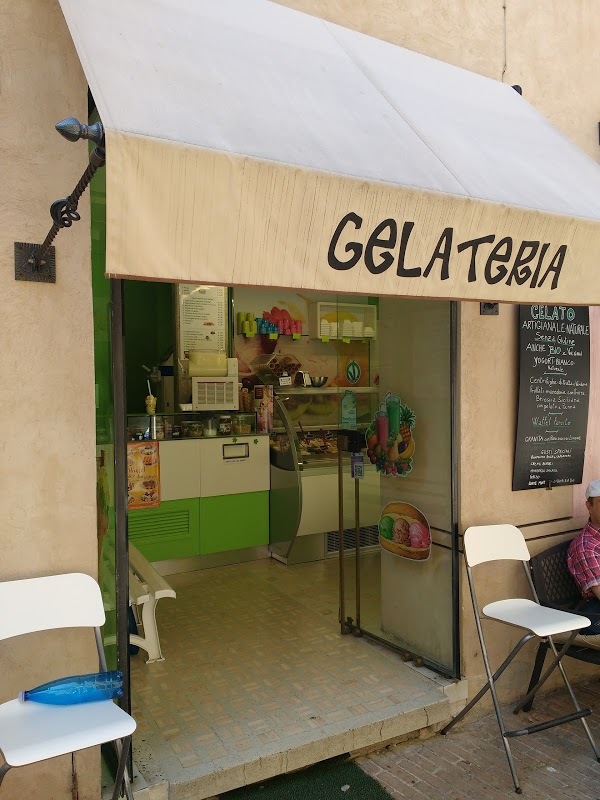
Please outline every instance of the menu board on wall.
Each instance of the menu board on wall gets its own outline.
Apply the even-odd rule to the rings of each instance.
[[[588,307],[576,307],[544,305],[522,305],[519,309],[519,390],[518,417],[513,475],[513,491],[581,483],[583,471],[587,428],[590,374],[589,313]]]
[[[225,351],[227,347],[227,289],[223,287],[179,284],[177,288],[178,320],[178,333],[179,360],[187,358],[190,350],[213,351]]]

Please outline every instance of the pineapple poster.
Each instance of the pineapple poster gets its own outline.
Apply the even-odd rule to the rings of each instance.
[[[413,432],[415,425],[415,412],[395,394],[388,393],[381,404],[366,432],[367,455],[379,474],[404,477],[412,471],[412,464],[415,447]]]

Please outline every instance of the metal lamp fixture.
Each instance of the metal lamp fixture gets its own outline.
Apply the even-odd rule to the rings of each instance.
[[[81,139],[93,141],[96,145],[90,155],[89,164],[72,192],[68,197],[54,201],[51,205],[50,212],[53,223],[42,244],[15,242],[15,279],[51,283],[56,283],[55,249],[51,244],[61,228],[71,227],[72,223],[79,220],[78,203],[89,184],[96,171],[105,164],[104,131],[101,121],[90,125],[81,124],[76,118],[67,118],[56,124],[56,130],[68,141],[75,142]]]

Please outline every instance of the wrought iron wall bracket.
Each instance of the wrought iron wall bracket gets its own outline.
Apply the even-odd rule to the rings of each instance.
[[[95,142],[96,146],[90,156],[89,163],[73,191],[67,198],[54,201],[51,205],[50,212],[53,223],[44,241],[40,244],[15,242],[15,280],[56,283],[55,249],[52,243],[61,228],[67,228],[80,219],[78,211],[78,203],[96,171],[105,164],[104,135],[102,124],[98,122],[90,126],[82,124],[74,118],[68,118],[58,123],[55,127],[63,137],[72,142],[82,139],[88,139]]]
[[[44,282],[47,283],[56,283],[55,262],[55,248],[52,246],[48,248],[46,253],[40,260],[37,254],[41,251],[42,245],[22,242],[14,242],[14,248],[15,270],[15,280]]]

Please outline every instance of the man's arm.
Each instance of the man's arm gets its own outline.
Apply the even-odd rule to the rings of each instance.
[[[589,588],[592,593],[593,593],[596,598],[600,600],[600,585],[595,585],[590,587]]]

